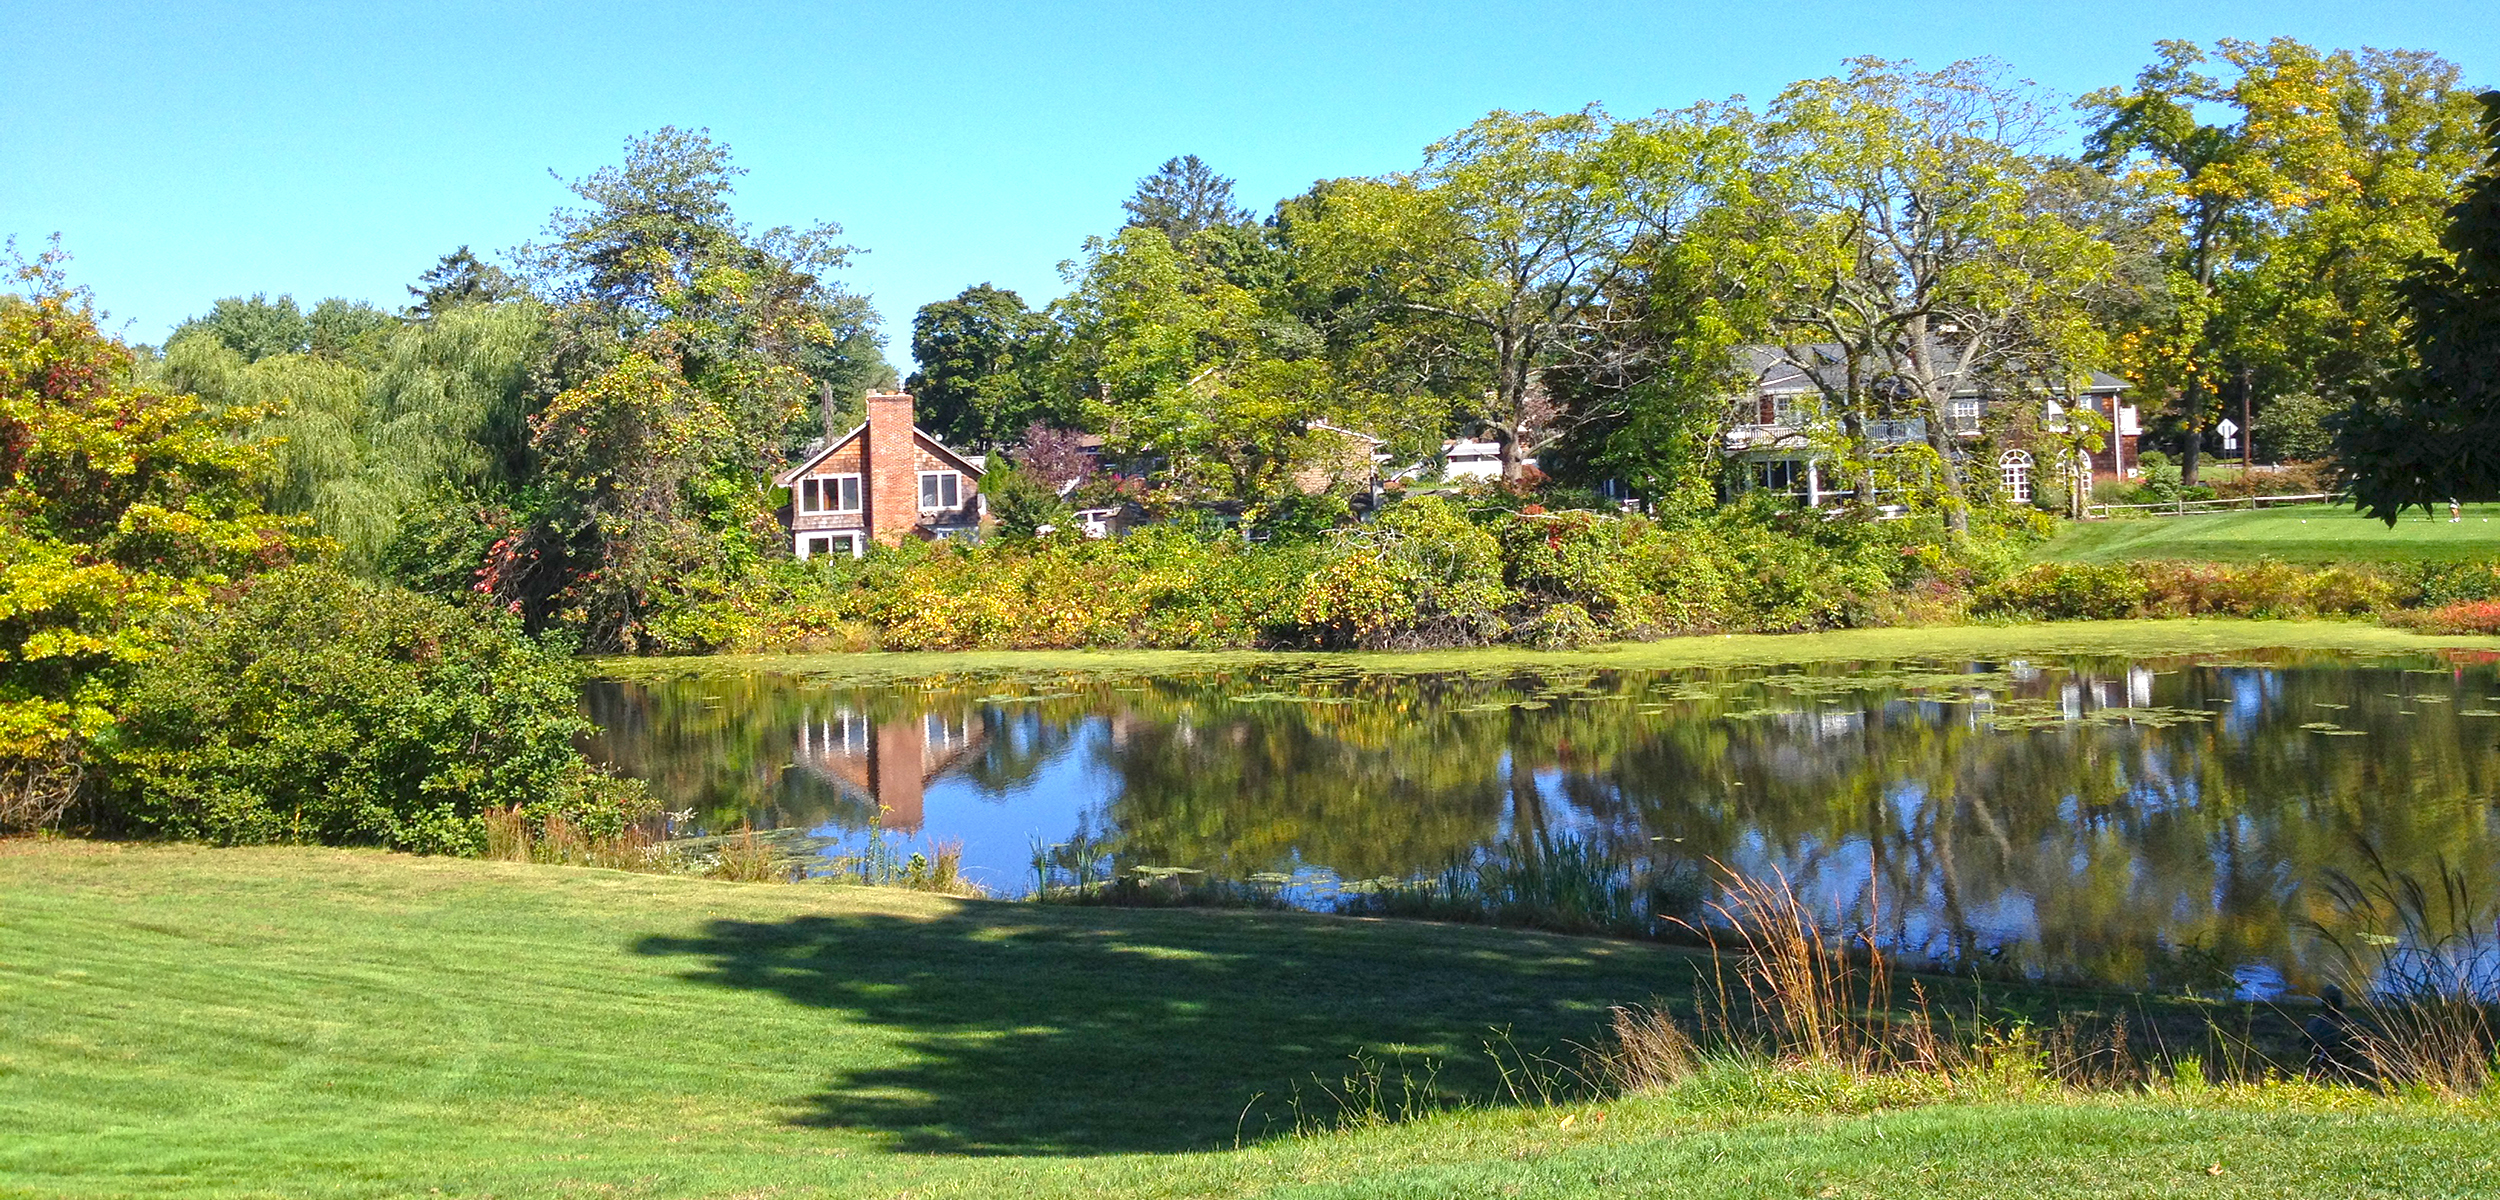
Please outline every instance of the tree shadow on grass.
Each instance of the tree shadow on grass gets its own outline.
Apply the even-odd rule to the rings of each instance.
[[[1084,909],[970,902],[939,918],[819,914],[772,922],[714,921],[697,936],[646,938],[639,953],[700,959],[690,978],[727,988],[763,990],[899,1035],[879,1061],[840,1063],[799,1121],[874,1133],[893,1150],[969,1154],[1077,1154],[1195,1150],[1287,1131],[1299,1115],[1329,1121],[1341,1112],[1313,1083],[1338,1084],[1361,1052],[1388,1063],[1393,1099],[1401,1062],[1419,1080],[1436,1063],[1438,1093],[1496,1102],[1507,1099],[1484,1045],[1505,1032],[1516,1049],[1571,1058],[1570,1043],[1594,1040],[1611,1005],[1690,993],[1691,959],[1654,947],[1473,929],[1248,913]]]

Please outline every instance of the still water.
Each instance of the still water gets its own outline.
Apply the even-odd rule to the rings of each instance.
[[[1432,873],[1455,858],[1534,833],[1567,834],[1665,864],[1709,864],[1752,876],[1780,872],[1830,914],[1913,954],[2044,977],[2258,995],[2312,982],[2328,874],[2461,868],[2479,896],[2500,885],[2500,674],[2486,656],[2359,657],[2291,651],[2137,659],[2073,657],[1646,671],[1538,667],[1418,674],[1308,659],[1257,660],[1146,678],[1038,671],[866,685],[794,675],[593,684],[594,754],[645,780],[696,829],[806,829],[834,854],[874,837],[913,847],[961,846],[967,876],[1000,895],[1030,892],[1037,846],[1096,839],[1120,867],[1191,868],[1217,878],[1279,880],[1293,899],[1324,908],[1338,887]]]

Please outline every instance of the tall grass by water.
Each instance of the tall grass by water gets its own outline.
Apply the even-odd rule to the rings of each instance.
[[[1864,930],[1827,922],[1781,875],[1748,879],[1716,865],[1717,894],[1683,930],[1712,948],[1691,996],[1615,1006],[1606,1029],[1569,1059],[1523,1052],[1491,1039],[1484,1050],[1502,1069],[1501,1105],[1563,1109],[1667,1092],[1702,1102],[1851,1112],[1955,1100],[2027,1100],[2093,1094],[2160,1094],[2189,1099],[2220,1089],[2375,1090],[2461,1102],[2490,1100],[2500,1082],[2500,1055],[2491,1008],[2500,990],[2500,903],[2476,896],[2464,872],[2446,868],[2428,882],[2391,871],[2325,884],[2339,919],[2316,927],[2344,953],[2343,985],[2328,989],[2326,1004],[2243,1005],[2234,1019],[2216,1005],[2199,1021],[2183,1021],[2184,1010],[2142,997],[2113,1011],[2019,1013],[1975,981],[1933,980],[1956,989],[1950,999],[1906,971]],[[1310,1081],[1318,1106],[1294,1098],[1307,1133],[1369,1127],[1481,1102],[1434,1094],[1431,1063],[1364,1054],[1340,1077]],[[1570,850],[1545,861],[1583,866],[1593,860]],[[2337,999],[2346,986],[2363,1001],[2347,1011]]]
[[[2427,879],[2391,869],[2373,845],[2362,844],[2366,868],[2360,876],[2331,871],[2323,886],[2332,916],[2314,929],[2334,952],[2336,991],[2364,1001],[2357,1013],[2331,1011],[2320,1016],[2321,1048],[2313,1072],[2358,1076],[2460,1096],[2480,1094],[2500,1080],[2500,1041],[2495,1040],[2494,1006],[2500,1003],[2500,897],[2479,895],[2465,872],[2441,860]]]
[[[1584,934],[1653,938],[1695,914],[1704,894],[1701,872],[1691,864],[1665,861],[1573,835],[1538,832],[1455,859],[1435,875],[1411,881],[1382,881],[1348,894],[1338,902],[1340,913],[1448,920]]]

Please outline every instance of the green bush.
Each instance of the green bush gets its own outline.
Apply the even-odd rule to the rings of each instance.
[[[1306,643],[1331,648],[1377,648],[1480,644],[1494,639],[1503,629],[1501,613],[1515,598],[1505,581],[1501,542],[1444,499],[1427,495],[1388,508],[1366,529],[1346,532],[1333,539],[1320,563],[1303,584],[1293,612],[1294,633]]]
[[[2396,607],[2409,591],[2401,581],[2373,571],[2346,567],[2306,570],[2278,562],[2262,561],[2252,564],[2153,562],[2096,565],[2063,563],[2041,564],[2015,573],[1979,589],[1972,606],[1974,613],[2041,619],[2114,619],[2200,616],[2266,618],[2367,615]]]
[[[1982,589],[1974,599],[1973,612],[2052,620],[2086,619],[2103,620],[2123,619],[2140,615],[2150,594],[2145,578],[2135,566],[2127,564],[2098,565],[2053,563],[2036,566],[2013,574]]]
[[[573,745],[591,726],[578,712],[578,669],[564,649],[534,643],[507,618],[307,566],[259,577],[226,605],[193,617],[171,633],[174,651],[141,671],[106,756],[100,824],[127,831],[224,843],[291,842],[381,846],[428,853],[477,853],[484,849],[483,813],[515,809],[536,819],[558,814],[594,835],[614,834],[649,804],[641,787],[596,772]]]
[[[1010,538],[1034,538],[1042,526],[1065,528],[1073,521],[1074,508],[1050,484],[1019,466],[1009,466],[1006,470],[993,471],[983,478],[981,486],[991,514],[996,518],[999,533]]]

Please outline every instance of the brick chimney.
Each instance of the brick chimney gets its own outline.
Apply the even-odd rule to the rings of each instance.
[[[867,525],[871,537],[881,545],[899,545],[917,526],[919,517],[918,450],[914,443],[913,397],[906,393],[870,393],[866,398],[865,471]]]

